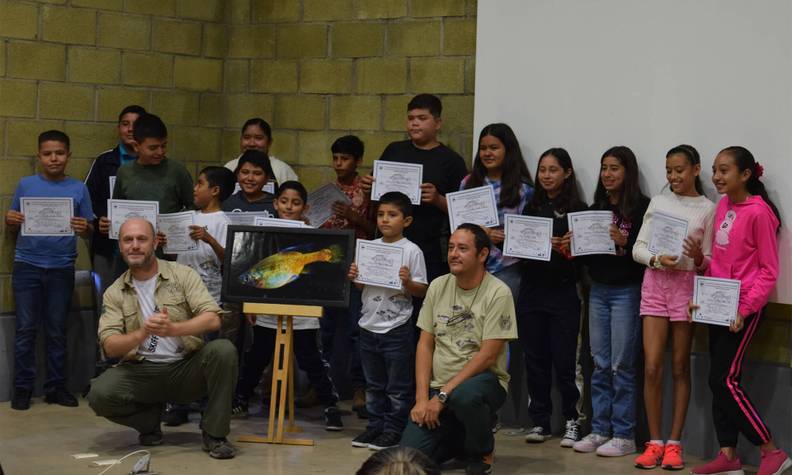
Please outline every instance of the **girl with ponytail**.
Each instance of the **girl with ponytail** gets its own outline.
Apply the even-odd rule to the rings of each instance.
[[[722,150],[715,158],[712,180],[718,192],[724,195],[716,207],[711,259],[702,256],[701,247],[694,242],[687,242],[688,253],[703,264],[707,276],[741,280],[738,311],[730,327],[709,325],[710,372],[709,384],[713,394],[713,420],[721,451],[714,460],[691,471],[695,475],[710,475],[718,473],[743,473],[740,460],[736,453],[737,438],[740,433],[761,450],[761,463],[757,474],[780,474],[792,466],[792,462],[784,451],[776,447],[769,429],[740,383],[743,358],[761,320],[761,313],[776,283],[779,265],[777,246],[777,232],[780,226],[778,210],[768,197],[764,185],[760,180],[763,170],[748,150],[737,145]]]

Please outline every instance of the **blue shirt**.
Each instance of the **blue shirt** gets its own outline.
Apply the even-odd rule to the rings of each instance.
[[[119,148],[120,165],[125,165],[134,162],[137,158],[137,156],[128,153],[124,144],[119,142],[118,150]]]
[[[77,255],[76,236],[53,237],[47,236],[24,236],[20,234],[17,239],[15,254],[15,260],[43,268],[59,268],[72,267]],[[20,198],[35,197],[67,197],[73,199],[75,216],[92,220],[93,214],[90,197],[87,187],[82,182],[70,177],[57,181],[51,181],[39,175],[23,177],[19,183],[14,194],[11,209],[20,211]]]

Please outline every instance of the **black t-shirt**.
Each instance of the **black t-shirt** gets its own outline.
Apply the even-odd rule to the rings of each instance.
[[[423,182],[434,184],[439,193],[444,196],[450,192],[458,191],[461,181],[467,174],[467,168],[464,161],[460,155],[442,144],[430,150],[416,148],[410,140],[389,143],[379,160],[423,165]],[[413,223],[404,230],[404,235],[421,248],[427,264],[446,261],[443,242],[449,237],[448,215],[435,206],[428,204],[413,207]]]
[[[622,232],[628,234],[628,242],[624,247],[616,246],[617,255],[600,254],[585,256],[585,261],[591,280],[597,283],[609,285],[641,285],[645,266],[634,261],[632,257],[632,249],[635,243],[643,221],[643,217],[648,207],[649,199],[643,196],[629,217],[621,216],[617,207],[610,204],[601,205],[595,204],[591,206],[590,210],[605,210],[614,212],[615,223]]]
[[[259,200],[252,202],[248,201],[244,196],[244,192],[240,190],[223,201],[220,208],[225,212],[260,212],[265,211],[269,213],[271,217],[277,218],[277,214],[273,206],[274,195],[266,192]]]

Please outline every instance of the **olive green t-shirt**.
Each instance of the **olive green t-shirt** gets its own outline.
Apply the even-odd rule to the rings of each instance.
[[[430,388],[440,388],[455,376],[480,349],[483,340],[494,339],[513,340],[517,338],[517,331],[514,302],[509,288],[501,281],[487,272],[480,285],[476,289],[464,290],[457,286],[455,276],[448,274],[435,279],[429,286],[418,320],[418,327],[425,331],[434,335],[435,343],[433,356],[432,377],[430,383]],[[506,344],[505,344],[494,365],[488,369],[497,376],[502,386],[507,390],[510,377],[507,370]]]
[[[160,214],[180,212],[185,209],[193,209],[193,184],[191,176],[182,163],[166,158],[160,164],[142,166],[137,161],[119,168],[113,194],[114,199],[141,200],[158,201]]]

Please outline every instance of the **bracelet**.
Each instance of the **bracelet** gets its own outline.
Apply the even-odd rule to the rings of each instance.
[[[660,260],[661,255],[655,255],[654,258],[653,268],[658,269],[663,269],[663,266]]]

